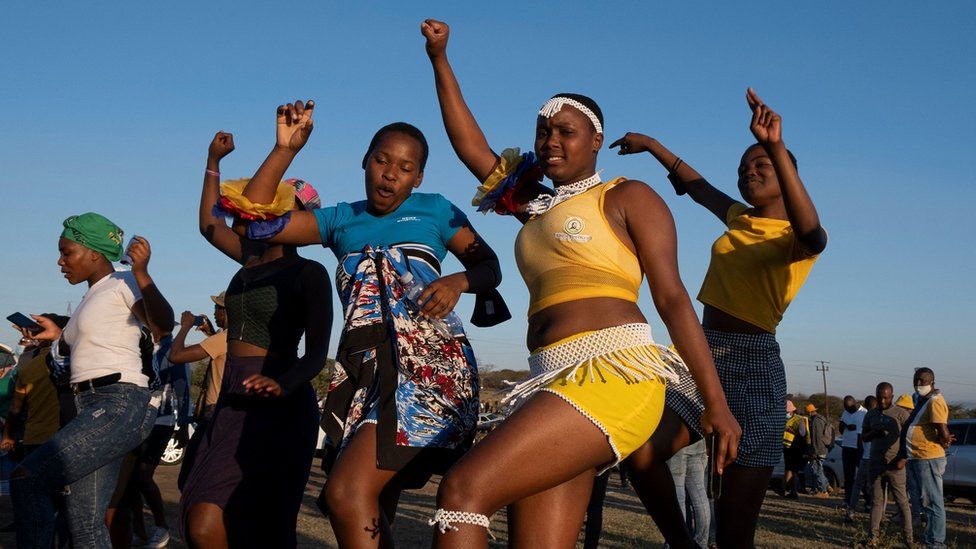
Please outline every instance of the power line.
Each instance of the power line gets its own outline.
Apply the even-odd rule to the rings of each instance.
[[[823,361],[821,360],[816,368],[816,370],[822,373],[824,392],[824,405],[825,417],[829,419],[829,410],[828,395],[826,378],[826,374],[829,370],[829,362]]]

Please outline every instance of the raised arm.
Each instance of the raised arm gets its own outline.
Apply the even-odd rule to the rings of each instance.
[[[753,113],[750,125],[750,129],[771,160],[777,175],[788,219],[800,245],[810,254],[818,254],[825,249],[827,242],[827,235],[822,227],[815,207],[807,192],[789,155],[787,148],[782,139],[782,124],[780,115],[764,104],[751,87],[747,91],[747,101]]]
[[[718,446],[717,468],[720,472],[735,460],[741,429],[729,410],[703,331],[678,271],[676,230],[670,212],[660,196],[644,183],[637,181],[629,181],[620,185],[608,195],[607,213],[612,223],[625,227],[647,277],[653,302],[678,351],[688,368],[704,400],[705,411],[702,417],[702,426],[706,433],[715,433]]]
[[[253,202],[263,204],[271,203],[274,199],[278,185],[291,163],[307,142],[313,130],[313,119],[314,101],[310,100],[305,104],[299,100],[294,103],[278,106],[276,113],[276,143],[266,159],[259,168],[244,190],[244,196]]]
[[[625,155],[648,152],[669,172],[668,178],[679,195],[687,193],[695,202],[705,207],[725,224],[729,209],[736,201],[731,197],[709,183],[692,167],[670,151],[656,139],[642,134],[629,132],[623,137],[611,144],[610,148],[619,147],[618,155]]]
[[[220,160],[234,150],[233,134],[220,131],[214,137],[209,147],[207,163],[199,207],[199,229],[202,236],[213,246],[233,260],[243,264],[245,253],[245,246],[244,239],[232,231],[226,224],[225,220],[221,217],[214,215],[213,208],[219,198]]]
[[[132,306],[132,311],[151,331],[154,339],[158,341],[164,336],[172,332],[174,324],[174,312],[171,306],[158,288],[148,272],[148,265],[151,254],[149,241],[142,237],[136,237],[135,241],[130,245],[127,251],[132,260],[132,273],[143,297]]]
[[[276,114],[276,144],[245,188],[243,195],[253,203],[264,204],[273,202],[277,191],[278,185],[294,158],[307,142],[313,129],[312,115],[314,108],[314,102],[310,100],[305,104],[299,100],[292,104],[278,106]],[[294,211],[289,214],[288,223],[271,238],[261,238],[261,241],[274,244],[301,245],[317,244],[321,242],[317,222],[313,213],[308,211]],[[236,221],[232,230],[241,237],[246,237],[248,223],[241,221]]]
[[[444,124],[452,146],[462,162],[479,181],[484,181],[492,172],[498,161],[498,155],[490,148],[483,133],[465,102],[460,87],[448,60],[446,51],[450,30],[448,24],[428,18],[420,27],[426,41],[425,47],[434,72],[436,90]]]
[[[210,357],[205,349],[199,344],[195,344],[187,346],[185,341],[188,334],[192,328],[194,323],[195,317],[190,311],[183,311],[180,322],[180,328],[178,332],[174,337],[168,356],[169,360],[174,363],[191,363]]]

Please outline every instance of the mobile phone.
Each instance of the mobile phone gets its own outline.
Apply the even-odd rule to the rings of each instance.
[[[43,329],[39,324],[29,317],[19,312],[15,312],[7,317],[7,320],[11,322],[15,325],[28,330],[33,333],[41,332]]]
[[[204,317],[199,315],[194,317],[193,327],[204,325]]]
[[[706,444],[708,456],[707,477],[707,497],[713,500],[721,497],[721,491],[722,477],[717,470],[718,446],[715,433],[711,433],[706,436]]]

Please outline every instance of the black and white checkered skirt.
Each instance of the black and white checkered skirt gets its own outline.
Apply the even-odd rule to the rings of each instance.
[[[735,463],[750,467],[772,467],[778,464],[782,455],[782,439],[785,423],[786,382],[784,365],[780,356],[780,349],[773,334],[742,334],[703,329],[730,409],[743,431]],[[704,408],[702,399],[689,372],[681,369],[678,383],[668,383],[666,394],[666,405],[678,414],[691,429],[701,434],[701,416]]]

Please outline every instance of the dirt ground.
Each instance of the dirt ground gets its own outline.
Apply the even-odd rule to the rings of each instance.
[[[864,529],[867,516],[859,513],[857,525],[846,525],[839,507],[840,499],[835,497],[823,500],[802,496],[800,500],[786,500],[768,491],[756,540],[759,547],[800,547],[809,548],[850,547],[865,539]],[[658,547],[664,541],[631,490],[621,486],[615,473],[611,478],[605,506],[602,548]],[[432,529],[425,522],[432,513],[437,477],[425,489],[404,494],[395,526],[396,541],[399,547],[429,547]],[[300,547],[337,547],[331,528],[313,504],[325,480],[316,461],[307,489],[298,527]],[[976,547],[976,507],[967,503],[948,506],[948,540],[953,547]],[[177,467],[160,467],[156,477],[165,499],[169,524],[175,529],[179,493],[176,488]],[[490,545],[503,548],[508,538],[503,510],[492,518],[492,529],[497,539]],[[12,516],[9,498],[3,496],[0,500],[0,524],[8,524]],[[0,534],[0,547],[16,547],[13,534]],[[892,528],[884,546],[897,547],[897,528]],[[184,544],[174,539],[170,547],[184,548]],[[582,548],[582,536],[578,545]]]

